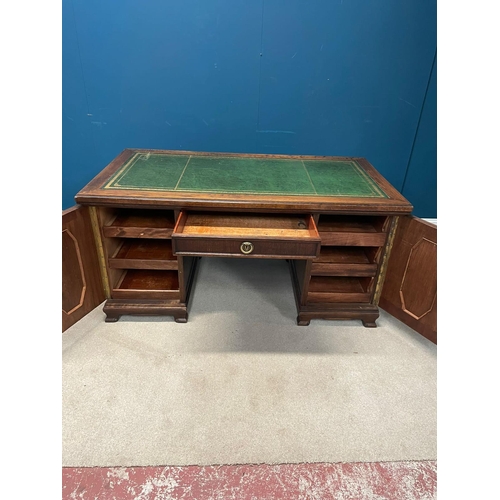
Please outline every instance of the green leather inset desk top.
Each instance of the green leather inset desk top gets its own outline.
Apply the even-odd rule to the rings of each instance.
[[[294,195],[348,197],[387,198],[387,196],[356,161],[260,158],[220,156],[176,155],[156,153],[135,153],[102,188],[106,189],[216,193]]]

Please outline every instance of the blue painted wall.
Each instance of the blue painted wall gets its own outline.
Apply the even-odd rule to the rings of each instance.
[[[436,48],[436,0],[308,0],[182,0],[124,0],[118,3],[107,0],[63,0],[63,209],[74,205],[74,195],[125,147],[214,151],[364,156],[399,190],[405,188],[418,216],[431,217],[427,195],[424,215],[420,214],[421,195],[417,184],[411,189],[422,168],[418,153],[432,137],[432,130],[425,132],[433,118],[430,103],[425,116],[422,111],[431,72]],[[421,175],[430,175],[433,167],[426,163]],[[406,173],[412,156],[411,175]]]
[[[436,62],[434,61],[425,100],[423,105],[414,145],[402,190],[403,195],[413,202],[415,215],[425,218],[436,218],[437,188],[437,122],[436,118],[437,110],[437,75]]]

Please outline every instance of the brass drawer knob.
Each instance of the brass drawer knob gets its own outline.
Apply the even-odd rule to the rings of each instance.
[[[254,250],[254,246],[253,243],[249,242],[244,242],[240,245],[240,249],[243,254],[250,254]]]

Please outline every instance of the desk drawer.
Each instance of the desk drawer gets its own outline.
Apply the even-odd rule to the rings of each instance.
[[[193,212],[181,211],[172,235],[172,246],[174,254],[179,255],[208,256],[229,256],[234,257],[296,259],[314,258],[319,254],[320,244],[320,238],[313,219],[311,215],[281,215]]]

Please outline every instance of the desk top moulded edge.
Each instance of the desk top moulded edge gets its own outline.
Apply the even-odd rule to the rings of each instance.
[[[90,205],[144,208],[200,208],[213,210],[254,211],[274,211],[295,213],[304,212],[320,212],[339,213],[401,215],[411,213],[413,207],[365,158],[358,157],[254,154],[201,152],[170,150],[138,149],[125,149],[74,196],[77,203],[83,205]],[[385,194],[388,198],[348,197],[295,195],[215,193],[199,192],[153,191],[126,189],[115,189],[111,190],[102,188],[123,165],[137,153],[145,154],[152,153],[170,155],[235,157],[263,159],[282,159],[356,161]]]

